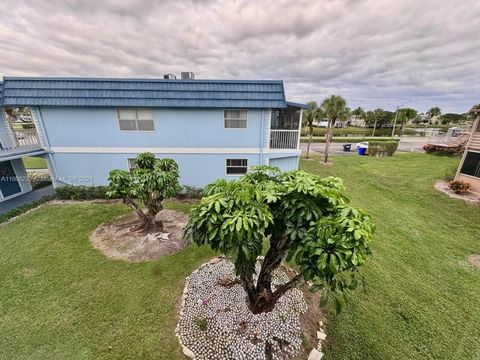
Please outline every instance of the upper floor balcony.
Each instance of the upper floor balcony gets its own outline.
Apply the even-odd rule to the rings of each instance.
[[[14,130],[13,132],[14,140],[15,138],[14,146],[4,146],[0,142],[0,159],[10,158],[16,155],[21,155],[42,150],[42,147],[38,138],[37,133],[35,129],[23,129],[21,130]]]
[[[30,121],[26,121],[22,117],[20,121],[12,112],[11,109],[6,109],[4,115],[6,116],[0,117],[0,160],[10,159],[15,157],[19,157],[31,153],[36,153],[43,150],[39,139],[37,131],[30,117]]]
[[[289,107],[286,109],[276,109],[272,110],[272,115],[270,133],[270,149],[299,149],[300,133],[301,110],[295,107]]]

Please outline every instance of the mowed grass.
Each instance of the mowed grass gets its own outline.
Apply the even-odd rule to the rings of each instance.
[[[81,204],[77,205],[53,205],[40,208],[0,228],[0,359],[181,359],[182,357],[174,331],[176,324],[175,307],[183,289],[185,276],[214,254],[206,248],[190,247],[179,253],[154,261],[139,263],[131,263],[108,259],[90,245],[88,236],[99,224],[129,211],[127,207],[120,205]]]
[[[23,160],[24,165],[26,169],[46,169],[47,167],[46,161],[43,158],[39,157],[24,157]]]
[[[365,209],[373,216],[378,228],[373,246],[374,255],[362,270],[367,282],[367,293],[357,290],[349,294],[342,313],[338,316],[330,305],[327,310],[327,331],[329,342],[326,352],[326,359],[478,359],[480,352],[480,271],[466,264],[466,255],[480,251],[479,221],[480,207],[449,198],[433,189],[433,182],[459,160],[419,154],[403,154],[388,158],[372,158],[355,156],[333,157],[333,165],[321,165],[318,158],[301,162],[301,167],[322,176],[333,175],[343,177],[352,203]],[[129,211],[124,205],[80,204],[42,207],[0,228],[0,359],[182,359],[178,343],[174,335],[176,303],[180,297],[185,277],[201,263],[215,255],[209,249],[191,246],[181,252],[154,261],[138,263],[110,260],[91,246],[87,236],[100,224]],[[168,202],[168,207],[188,212],[188,205]]]
[[[327,331],[329,343],[325,359],[480,359],[480,269],[475,269],[467,263],[466,257],[473,253],[480,253],[480,207],[447,197],[433,188],[435,180],[443,177],[446,169],[458,163],[458,159],[421,154],[400,154],[390,158],[375,158],[355,156],[336,157],[332,159],[333,165],[321,165],[318,158],[301,161],[301,168],[322,176],[332,175],[344,178],[348,194],[353,204],[363,208],[371,214],[378,226],[373,245],[373,256],[362,270],[367,282],[367,293],[357,290],[347,296],[346,305],[341,315],[335,315],[334,308],[329,305],[327,315]]]

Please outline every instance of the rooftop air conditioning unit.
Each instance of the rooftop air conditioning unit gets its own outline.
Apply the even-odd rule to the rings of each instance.
[[[169,79],[171,80],[176,79],[176,76],[173,74],[169,73],[164,75],[164,79]]]
[[[181,79],[184,80],[191,80],[195,79],[194,73],[192,72],[181,72]]]

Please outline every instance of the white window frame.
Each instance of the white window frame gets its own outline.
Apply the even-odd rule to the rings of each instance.
[[[236,130],[234,131],[243,130],[248,130],[248,109],[224,109],[223,114],[223,126],[225,130]],[[226,127],[226,112],[228,111],[245,111],[246,113],[246,117],[245,121],[246,125],[245,127],[239,128]],[[236,120],[234,119],[228,119],[231,120]]]
[[[130,160],[135,161],[136,158],[132,157],[133,158],[128,157],[130,158],[126,158],[127,168],[127,172],[128,170],[131,174],[132,172],[132,171],[134,168],[131,169],[130,166]]]
[[[248,171],[248,158],[225,158],[225,175],[228,176],[241,176],[247,173]],[[245,169],[246,167],[246,172],[244,173],[240,173],[234,174],[228,173],[227,169],[232,167],[237,168],[242,168],[245,166],[228,166],[228,160],[245,160],[246,162],[246,164]]]
[[[134,133],[142,132],[146,132],[148,133],[155,132],[155,122],[153,114],[153,109],[147,108],[118,108],[116,109],[117,119],[117,125],[119,130],[123,132],[136,132]],[[135,121],[137,129],[135,130],[125,130],[121,129],[120,124],[120,111],[123,110],[131,110],[135,111],[136,117]],[[152,114],[153,130],[138,130],[138,116],[137,111],[139,110],[147,110],[151,111]]]

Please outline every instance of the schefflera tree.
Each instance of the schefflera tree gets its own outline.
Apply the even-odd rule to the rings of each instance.
[[[190,218],[185,231],[185,239],[200,245],[208,245],[230,257],[243,287],[246,291],[250,310],[256,314],[273,310],[279,298],[289,290],[305,281],[311,282],[310,291],[323,291],[321,301],[324,306],[332,293],[338,312],[340,310],[344,291],[356,288],[358,283],[364,281],[358,270],[371,253],[370,244],[375,227],[370,217],[363,211],[349,205],[342,179],[331,177],[322,178],[301,170],[282,172],[277,168],[258,166],[238,180],[229,181],[221,180],[206,186],[201,202],[192,207]],[[272,287],[272,275],[285,259],[294,261],[299,270],[298,274],[285,283]],[[255,266],[258,258],[267,242],[269,247],[257,274]]]
[[[149,231],[147,230],[159,231],[163,230],[163,222],[155,217],[164,208],[162,203],[165,198],[171,197],[177,194],[180,188],[178,180],[179,176],[178,165],[173,159],[168,158],[158,159],[151,153],[146,152],[138,155],[135,161],[135,169],[131,172],[124,170],[112,170],[109,174],[109,183],[107,192],[107,196],[114,198],[121,198],[125,204],[134,209],[139,218],[140,223],[136,230]]]

